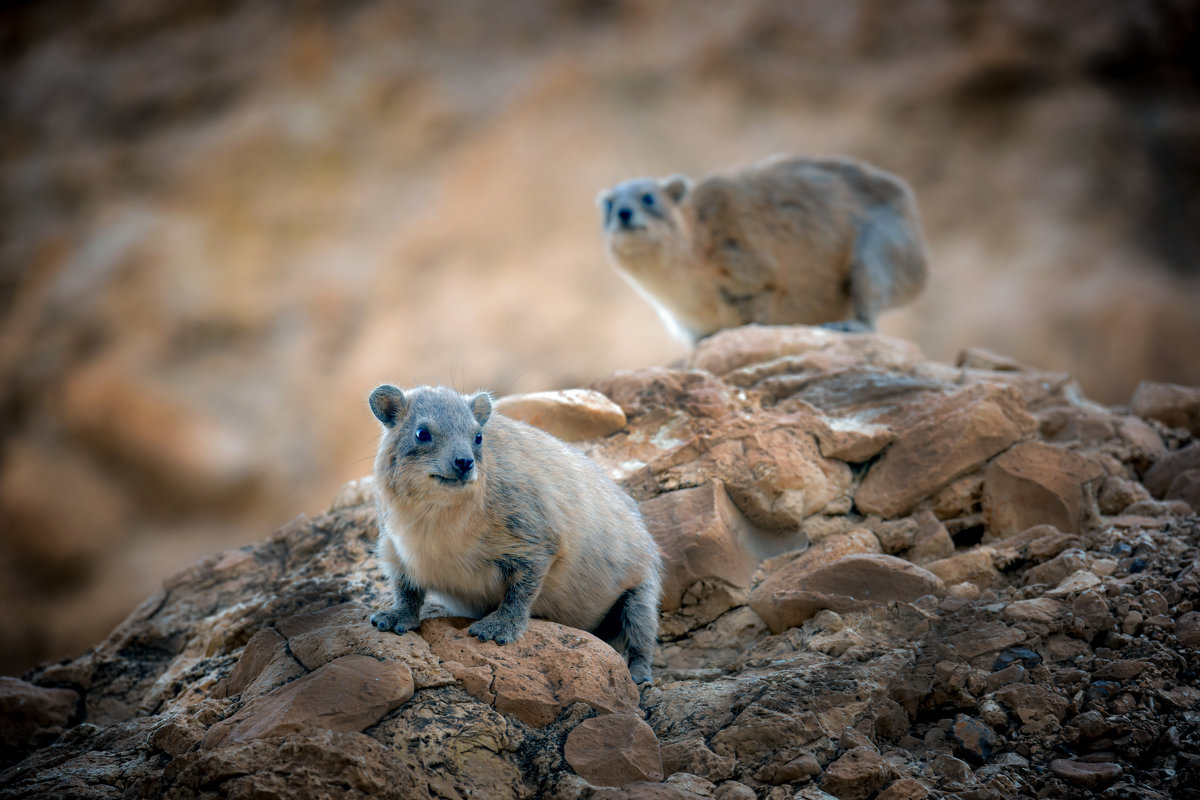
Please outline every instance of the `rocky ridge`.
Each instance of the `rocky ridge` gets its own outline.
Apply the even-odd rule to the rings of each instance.
[[[638,500],[667,560],[655,682],[638,692],[614,650],[587,634],[541,620],[515,645],[480,644],[464,632],[464,621],[430,615],[415,634],[379,633],[365,620],[387,595],[370,549],[377,530],[369,480],[348,485],[320,517],[299,517],[260,545],[215,555],[172,577],[103,642],[84,655],[0,682],[4,743],[0,797],[490,797],[835,798],[1198,797],[1200,782],[1200,573],[1200,389],[1143,383],[1128,408],[1102,408],[1083,397],[1069,376],[1037,371],[984,351],[966,351],[954,366],[929,360],[908,343],[880,336],[751,326],[710,337],[678,367],[616,373],[566,397],[556,414],[554,396],[508,402],[508,414],[537,414],[607,467]]]

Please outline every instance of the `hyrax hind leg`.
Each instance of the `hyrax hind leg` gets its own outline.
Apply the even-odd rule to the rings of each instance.
[[[824,327],[849,332],[867,332],[875,330],[875,319],[881,311],[912,295],[922,285],[925,267],[923,252],[908,221],[888,205],[875,207],[860,221],[848,283],[848,290],[854,317],[849,320],[827,323]]]
[[[630,674],[636,684],[647,683],[652,680],[651,663],[657,638],[659,588],[656,581],[648,580],[624,594],[620,618],[621,636],[624,640]]]

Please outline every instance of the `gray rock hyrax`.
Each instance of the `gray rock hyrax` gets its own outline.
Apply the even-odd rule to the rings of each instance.
[[[594,462],[545,432],[493,412],[488,393],[465,396],[447,388],[425,386],[405,391],[385,384],[372,391],[368,404],[384,428],[373,472],[380,518],[378,554],[395,592],[394,608],[375,613],[370,620],[377,628],[402,633],[419,625],[420,611],[427,592],[436,592],[440,602],[455,613],[478,618],[468,629],[482,641],[512,642],[522,635],[531,614],[611,638],[625,652],[632,678],[639,684],[651,680],[651,660],[656,641],[661,569],[658,547],[646,529],[637,506]]]
[[[878,312],[914,298],[925,282],[926,258],[914,196],[902,179],[863,163],[843,158],[774,157],[732,174],[710,176],[692,187],[686,177],[629,180],[599,195],[607,250],[615,265],[654,306],[674,335],[690,344],[721,329],[753,322],[768,324],[821,324],[844,331],[872,330]]]

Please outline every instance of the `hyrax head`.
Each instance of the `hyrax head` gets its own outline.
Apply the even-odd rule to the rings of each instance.
[[[675,227],[675,214],[679,204],[687,194],[689,183],[686,177],[678,175],[663,180],[644,178],[624,182],[598,196],[597,202],[602,214],[605,234],[611,244],[627,237],[654,236],[662,226]]]
[[[460,491],[477,480],[482,465],[484,427],[492,411],[491,397],[484,391],[468,397],[447,388],[422,386],[405,392],[391,385],[381,385],[368,397],[371,410],[384,427],[376,464],[376,478],[394,492],[411,495],[440,491]]]

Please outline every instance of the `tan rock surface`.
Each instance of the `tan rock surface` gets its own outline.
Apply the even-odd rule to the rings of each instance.
[[[537,427],[565,441],[572,442],[601,438],[622,429],[627,421],[621,407],[599,392],[585,389],[570,389],[553,392],[540,392],[506,396],[498,399],[494,405],[495,411]]]
[[[639,781],[661,781],[664,776],[658,741],[653,730],[639,716],[632,714],[606,714],[586,720],[573,729],[566,739],[564,747],[564,757],[573,770],[592,784],[600,786],[622,786]]]

